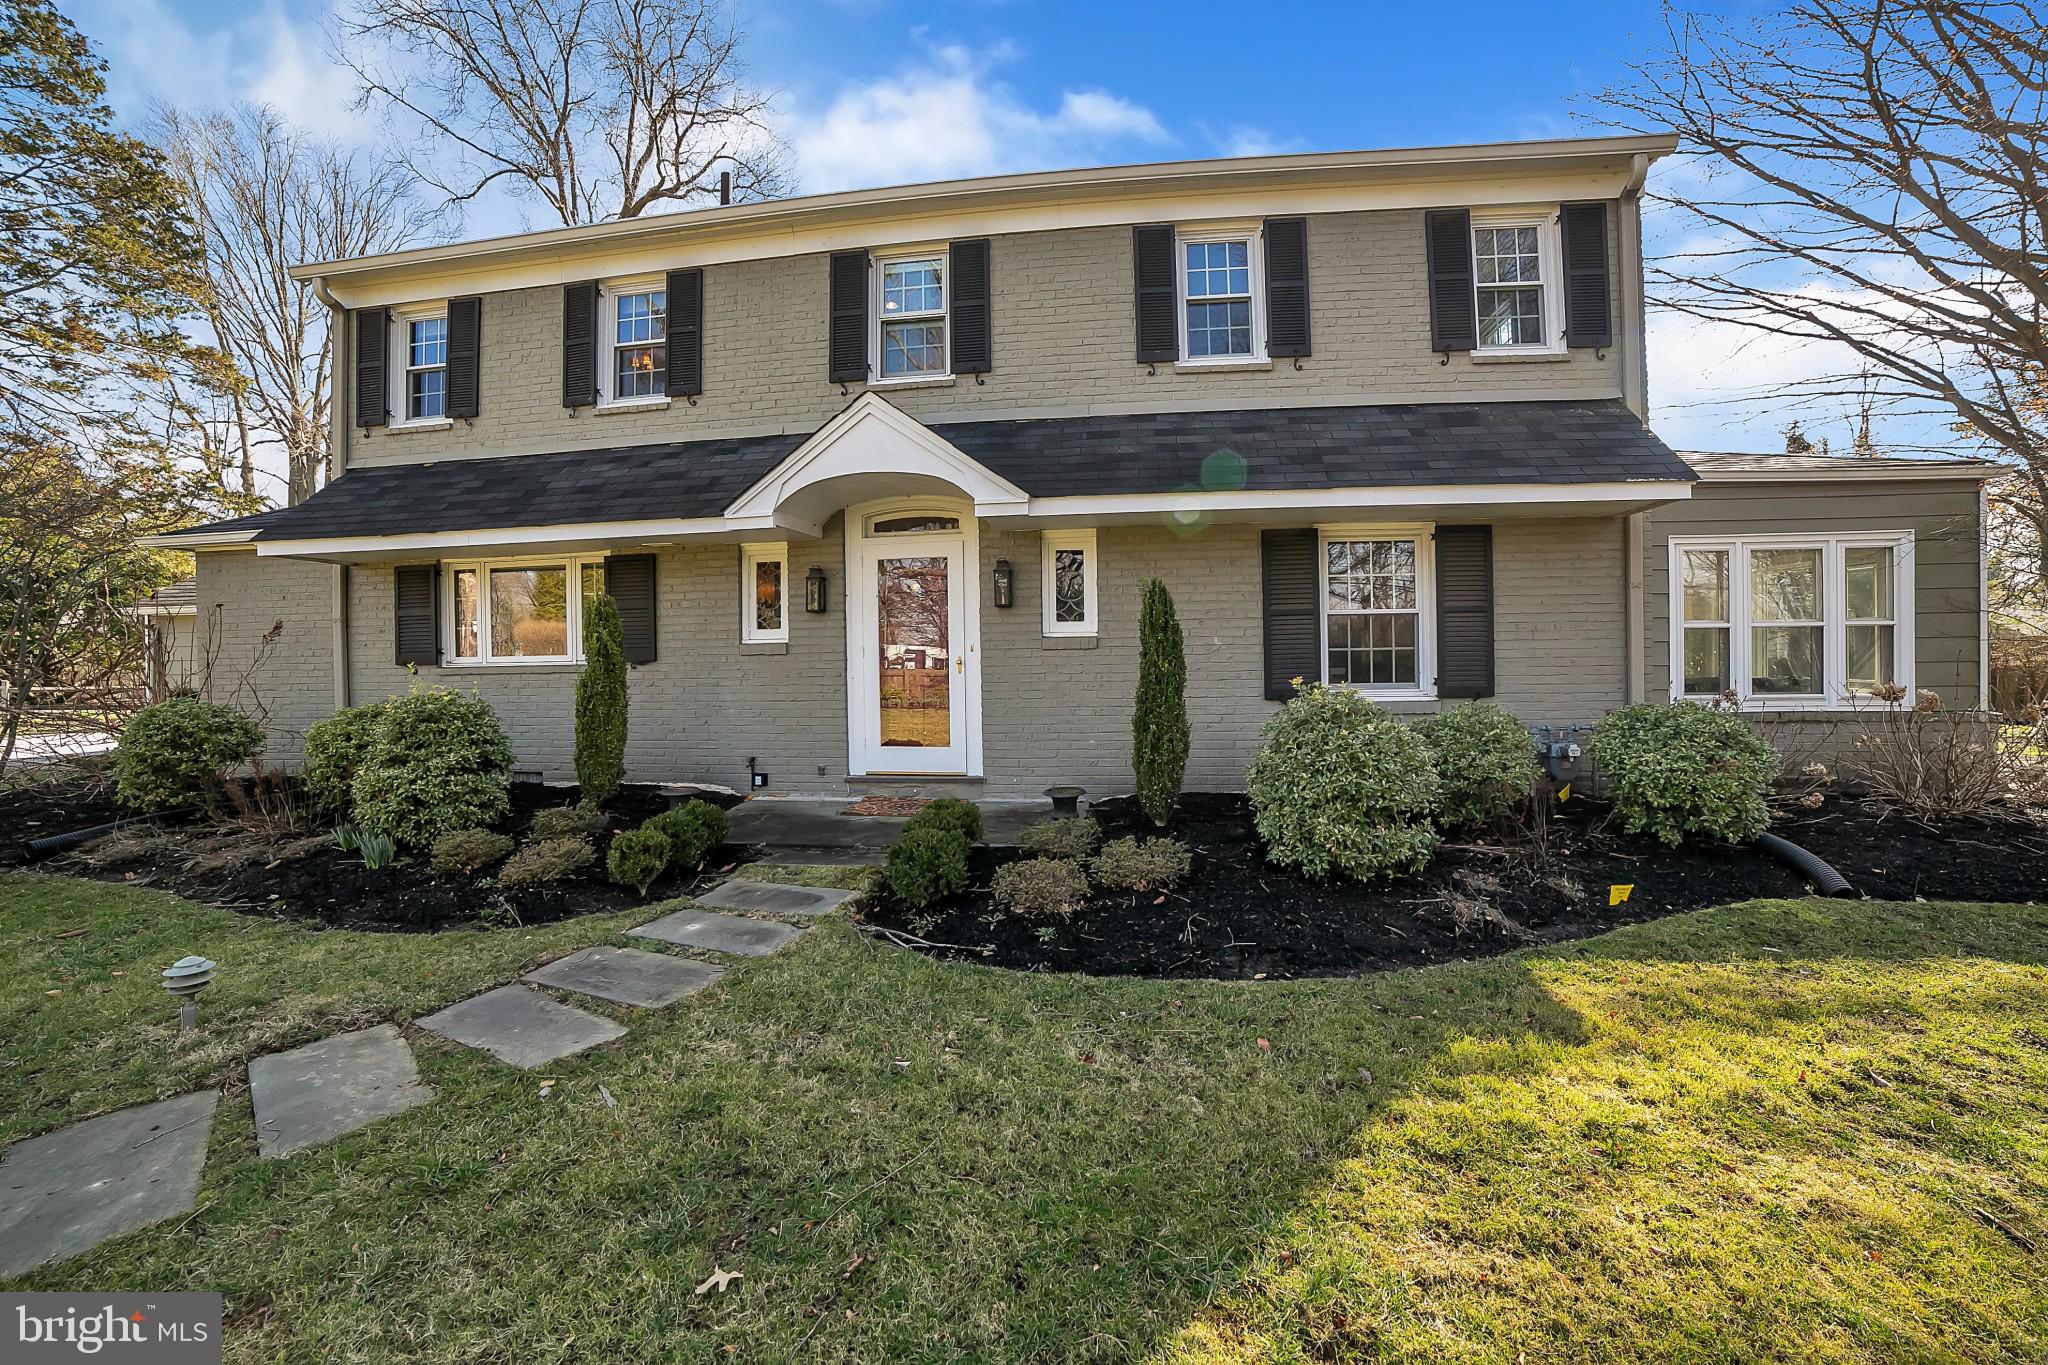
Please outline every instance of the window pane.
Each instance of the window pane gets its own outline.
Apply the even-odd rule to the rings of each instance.
[[[474,569],[455,570],[453,575],[454,619],[454,651],[457,658],[474,658],[478,656],[477,615],[477,573]]]
[[[567,655],[567,573],[561,565],[490,570],[490,634],[493,657],[563,657]]]
[[[1411,613],[1331,617],[1329,621],[1329,679],[1332,684],[1385,687],[1414,685],[1416,681],[1416,617]]]
[[[1413,540],[1330,542],[1327,552],[1328,566],[1326,605],[1329,611],[1408,611],[1417,607],[1416,552]]]
[[[616,341],[620,343],[640,343],[665,340],[665,290],[620,295],[617,300],[616,317]]]
[[[442,369],[412,371],[408,377],[408,393],[407,411],[410,418],[437,418],[445,415],[445,383],[446,371]]]
[[[767,632],[778,631],[782,628],[783,614],[782,581],[783,566],[780,560],[757,560],[754,567],[754,625],[756,630]]]
[[[1684,573],[1683,596],[1684,618],[1689,621],[1726,621],[1728,617],[1728,553],[1720,550],[1688,550],[1683,552]]]
[[[1187,309],[1188,353],[1190,357],[1248,355],[1252,353],[1249,303],[1240,302],[1188,303]]]
[[[605,573],[602,561],[583,564],[580,570],[581,585],[580,590],[583,609],[583,621],[588,622],[589,606],[593,599],[605,593]]]
[[[1846,550],[1844,572],[1847,615],[1849,619],[1893,619],[1893,563],[1891,546],[1853,547]]]
[[[1086,597],[1085,550],[1077,549],[1056,549],[1054,556],[1054,622],[1064,624],[1084,624],[1087,618]]]
[[[949,531],[959,529],[959,521],[957,517],[934,514],[914,514],[896,517],[879,518],[870,523],[869,534],[885,534]]]
[[[1480,344],[1489,347],[1540,344],[1543,340],[1541,289],[1482,287],[1478,295]]]
[[[1248,297],[1251,291],[1248,242],[1238,241],[1185,244],[1185,293],[1190,300],[1220,297]]]
[[[1752,618],[1759,621],[1814,620],[1820,619],[1821,551],[1817,548],[1755,550],[1750,553]]]
[[[445,317],[412,321],[409,325],[408,368],[446,365],[447,325]]]
[[[1820,692],[1819,663],[1822,651],[1822,627],[1772,627],[1752,628],[1752,691],[1757,694],[1783,694],[1816,695]]]
[[[1894,628],[1890,625],[1850,625],[1845,628],[1845,684],[1851,690],[1868,691],[1893,680],[1893,642]]]
[[[1686,628],[1684,633],[1683,690],[1687,695],[1720,695],[1730,687],[1728,662],[1729,633],[1726,628],[1695,628]]]
[[[621,399],[665,395],[665,346],[620,348],[616,352],[615,397]]]
[[[882,310],[885,317],[941,312],[944,308],[943,263],[939,257],[925,260],[884,263],[883,269],[883,295]]]
[[[927,323],[885,323],[883,329],[882,373],[885,377],[927,374],[943,374],[945,370],[945,323],[936,321]]]

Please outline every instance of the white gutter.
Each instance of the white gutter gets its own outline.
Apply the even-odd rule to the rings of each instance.
[[[1691,465],[1704,483],[1802,483],[1970,480],[1982,483],[1997,476],[2000,467],[1980,462],[1915,462],[1912,467],[1897,466],[1884,468],[1858,466],[1845,460],[1841,469],[1719,470],[1707,463]]]
[[[210,532],[169,533],[139,537],[136,543],[146,548],[189,550],[240,546],[254,542],[259,529],[251,528],[245,530]]]

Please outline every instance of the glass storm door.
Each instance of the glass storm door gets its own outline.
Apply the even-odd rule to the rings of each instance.
[[[962,539],[919,535],[870,539],[863,556],[865,610],[856,630],[865,636],[856,667],[862,674],[856,728],[862,770],[873,774],[958,774],[967,772],[967,728],[977,680],[962,600],[975,581],[964,572],[966,546]]]

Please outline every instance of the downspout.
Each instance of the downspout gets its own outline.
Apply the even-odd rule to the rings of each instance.
[[[348,349],[352,340],[346,321],[347,311],[329,287],[324,277],[315,277],[309,282],[314,295],[329,311],[330,351],[330,449],[333,453],[334,477],[338,478],[347,470],[347,425],[343,408],[345,391],[339,377],[349,372]],[[332,588],[331,643],[334,662],[334,704],[338,711],[352,704],[349,659],[349,574],[346,564],[333,565]]]
[[[1647,425],[1646,311],[1644,285],[1640,199],[1649,168],[1649,156],[1639,152],[1632,157],[1629,177],[1619,197],[1621,275],[1623,327],[1619,360],[1624,403]],[[1648,513],[1639,511],[1625,517],[1623,539],[1624,554],[1625,626],[1624,697],[1630,705],[1645,700],[1644,653],[1647,645],[1644,558]]]

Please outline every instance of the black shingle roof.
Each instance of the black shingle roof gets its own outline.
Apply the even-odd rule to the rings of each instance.
[[[1465,484],[1567,483],[1694,479],[1690,469],[1619,402],[1517,402],[1511,403],[1364,406],[1160,413],[933,424],[934,430],[966,454],[1036,497],[1156,493],[1199,488],[1260,491]],[[808,438],[802,433],[353,470],[297,507],[196,530],[257,527],[265,541],[716,516]]]

